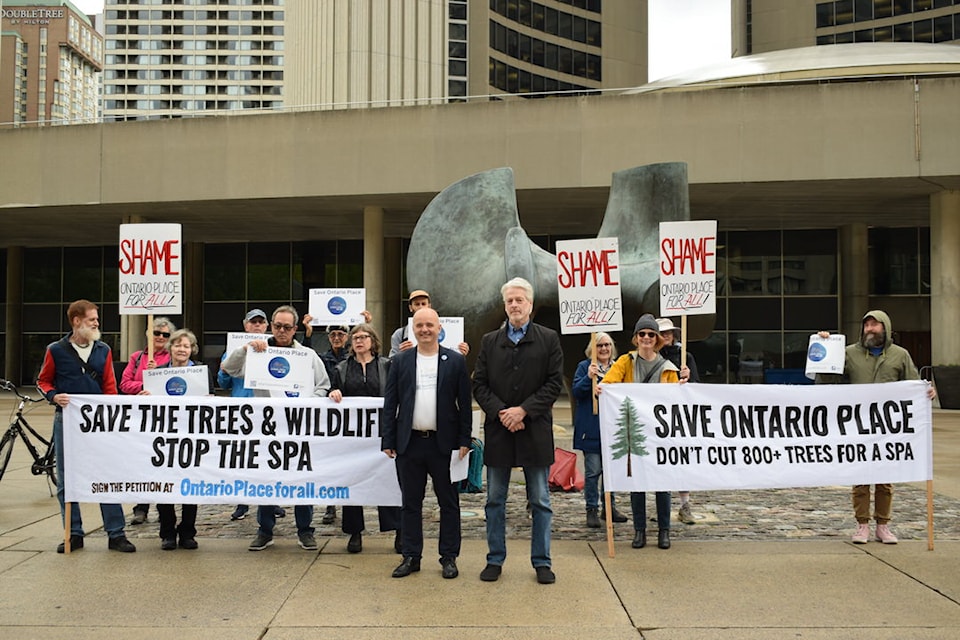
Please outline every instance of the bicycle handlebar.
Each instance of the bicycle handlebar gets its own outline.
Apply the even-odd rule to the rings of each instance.
[[[20,392],[18,387],[12,382],[4,379],[0,379],[0,389],[2,389],[13,393],[21,400],[36,403],[45,401],[45,399],[36,399],[25,395]]]

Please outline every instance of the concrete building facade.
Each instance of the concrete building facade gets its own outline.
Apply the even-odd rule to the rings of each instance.
[[[100,72],[103,64],[103,42],[88,18],[67,0],[4,0],[0,13],[0,126],[24,126],[87,123],[97,122]]]
[[[734,56],[818,45],[841,44],[868,42],[944,43],[960,41],[960,4],[954,0],[732,0],[732,47]]]

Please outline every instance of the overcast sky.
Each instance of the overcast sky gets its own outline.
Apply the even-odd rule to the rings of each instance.
[[[649,81],[690,69],[721,61],[730,57],[730,0],[649,0],[649,42],[650,54]],[[95,14],[103,12],[103,0],[72,0],[73,4],[86,14]]]

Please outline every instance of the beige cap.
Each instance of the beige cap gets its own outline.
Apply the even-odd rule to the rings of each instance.
[[[411,292],[408,298],[409,302],[419,297],[425,297],[430,300],[430,294],[424,290],[417,289]]]

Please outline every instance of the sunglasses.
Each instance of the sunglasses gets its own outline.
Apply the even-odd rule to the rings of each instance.
[[[156,337],[160,337],[169,338],[171,335],[171,333],[162,331],[154,330],[153,332],[153,336]]]
[[[635,334],[638,336],[643,337],[656,338],[659,334],[655,332],[649,331],[639,331]]]
[[[274,322],[272,326],[275,330],[280,331],[290,331],[296,328],[292,325],[279,323]]]

